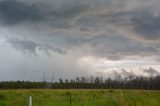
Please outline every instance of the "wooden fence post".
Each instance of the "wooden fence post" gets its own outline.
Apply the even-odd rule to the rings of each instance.
[[[95,94],[93,95],[94,99],[94,105],[96,105],[96,95]]]
[[[72,106],[72,98],[70,93],[70,106]]]

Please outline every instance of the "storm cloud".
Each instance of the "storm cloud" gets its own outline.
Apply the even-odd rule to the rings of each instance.
[[[120,61],[139,61],[143,60],[145,64],[139,66],[142,67],[146,64],[149,68],[152,64],[152,62],[156,62],[156,65],[159,64],[158,58],[160,54],[160,18],[159,5],[160,1],[156,0],[133,0],[135,1],[127,0],[53,0],[34,0],[30,1],[26,0],[0,0],[0,42],[1,46],[0,53],[1,51],[0,57],[5,59],[5,66],[2,60],[0,62],[4,65],[1,69],[6,70],[6,75],[10,73],[10,72],[6,64],[13,68],[16,73],[21,72],[22,75],[33,71],[31,67],[34,67],[34,71],[39,70],[43,67],[43,71],[35,71],[38,72],[44,72],[44,71],[50,75],[53,70],[60,74],[64,73],[63,77],[70,78],[77,74],[78,75],[92,75],[91,69],[94,72],[101,72],[102,70],[98,68],[94,69],[96,67],[88,69],[90,66],[80,67],[83,62],[89,61],[91,65],[99,64],[100,63],[91,64],[95,60],[111,61],[115,62]],[[92,60],[92,62],[87,59],[81,63],[78,62],[86,56],[97,58]],[[9,54],[14,61],[12,65],[7,58]],[[20,71],[24,67],[28,67],[24,71]],[[124,64],[122,64],[123,69],[127,70]],[[16,75],[11,78],[16,79],[17,75]],[[108,72],[108,68],[106,68],[104,71]],[[151,68],[157,68],[158,66],[155,66]],[[17,57],[19,60],[15,62]],[[129,64],[137,64],[135,62]],[[106,63],[105,67],[109,67]],[[35,66],[37,65],[41,65],[41,67]],[[19,63],[24,63],[27,65],[21,64]],[[34,73],[33,77],[37,75]],[[18,78],[22,80],[22,77]]]
[[[24,52],[22,53],[27,53],[27,52],[32,54],[37,55],[37,51],[39,50],[43,51],[49,55],[49,51],[53,51],[61,54],[66,54],[66,51],[63,50],[59,48],[54,47],[50,45],[44,44],[39,44],[35,42],[29,40],[23,39],[14,38],[10,38],[6,40],[6,43],[10,44],[11,46],[18,50]]]
[[[133,25],[136,32],[140,34],[139,35],[147,39],[155,40],[160,38],[160,30],[159,32],[160,26],[160,16],[159,14],[157,15],[153,13],[147,9],[143,10],[145,11],[141,11],[134,14],[136,15],[132,18]]]
[[[41,14],[41,12],[36,5],[28,5],[20,1],[12,0],[4,0],[0,1],[0,15],[2,19],[4,22],[5,23],[10,25],[19,23],[24,21],[28,21],[35,22],[39,20],[41,20],[45,17],[42,16],[45,14]]]

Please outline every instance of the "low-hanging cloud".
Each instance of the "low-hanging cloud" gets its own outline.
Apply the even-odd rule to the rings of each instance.
[[[39,44],[33,41],[28,40],[24,39],[12,38],[8,38],[7,40],[6,38],[6,43],[10,44],[11,46],[20,51],[24,53],[24,54],[26,53],[30,53],[36,55],[38,55],[38,49],[39,51],[43,51],[48,55],[49,55],[49,51],[53,51],[61,54],[65,54],[68,52],[59,48],[57,48],[47,44]]]

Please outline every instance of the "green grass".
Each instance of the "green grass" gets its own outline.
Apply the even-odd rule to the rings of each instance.
[[[1,90],[0,93],[0,106],[28,106],[28,100],[29,96],[32,96],[33,98],[33,106],[70,106],[70,98],[71,96],[72,104],[71,106],[160,106],[160,91],[154,91],[134,90]]]

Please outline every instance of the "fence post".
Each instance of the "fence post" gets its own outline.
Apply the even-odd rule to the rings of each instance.
[[[72,106],[72,98],[70,93],[70,106]]]
[[[96,95],[95,94],[93,95],[94,99],[94,105],[96,105]]]
[[[32,96],[29,96],[29,106],[32,106]]]

